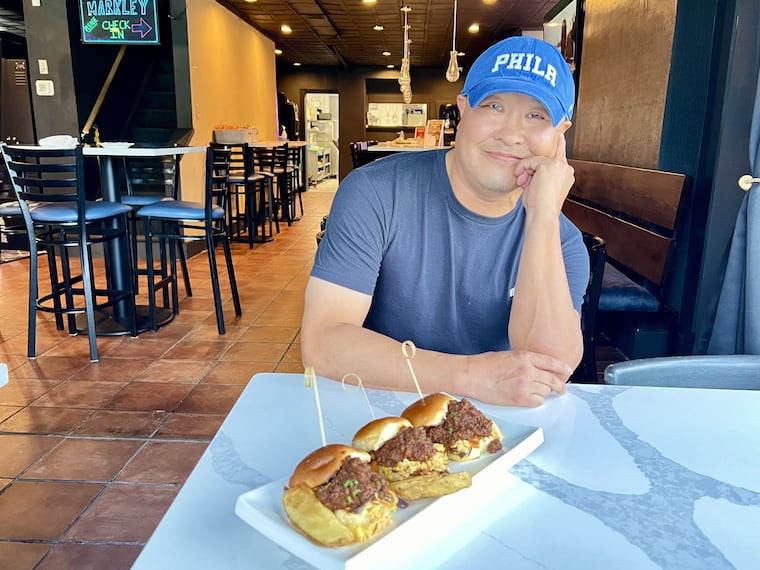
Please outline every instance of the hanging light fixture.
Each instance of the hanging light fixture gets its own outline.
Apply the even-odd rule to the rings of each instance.
[[[403,55],[399,78],[400,89],[404,103],[409,104],[412,99],[410,67],[410,43],[409,36],[408,13],[412,8],[404,5],[401,9],[404,15],[403,36]]]
[[[449,63],[445,74],[446,80],[453,83],[459,80],[459,68],[457,59],[456,38],[457,16],[457,0],[454,0],[453,19],[452,50],[451,48]]]

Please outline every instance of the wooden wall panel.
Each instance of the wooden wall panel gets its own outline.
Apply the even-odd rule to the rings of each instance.
[[[677,0],[586,0],[577,111],[574,120],[573,158],[657,169],[677,4]]]

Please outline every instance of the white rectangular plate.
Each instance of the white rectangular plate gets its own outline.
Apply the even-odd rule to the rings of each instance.
[[[284,488],[287,478],[273,482],[240,495],[236,503],[235,513],[245,522],[277,544],[318,568],[337,569],[384,567],[390,564],[396,569],[432,563],[436,555],[442,555],[444,543],[447,552],[469,540],[483,525],[515,503],[515,499],[499,501],[500,497],[507,491],[513,480],[507,473],[510,468],[528,455],[543,443],[543,431],[539,428],[499,421],[498,424],[504,435],[503,443],[505,450],[470,462],[450,464],[450,471],[470,470],[473,474],[472,486],[450,495],[410,502],[408,507],[395,511],[393,525],[369,541],[345,547],[333,548],[322,547],[308,540],[290,524],[281,503]]]

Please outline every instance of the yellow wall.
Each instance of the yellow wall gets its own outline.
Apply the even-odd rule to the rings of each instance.
[[[246,125],[258,128],[260,140],[273,140],[276,135],[276,68],[273,42],[248,25],[214,0],[195,0],[187,3],[187,16],[191,93],[194,133],[192,145],[205,146],[212,140],[212,130],[216,124]],[[203,194],[204,158],[199,154],[190,154],[182,159],[182,192],[185,199],[200,200]]]

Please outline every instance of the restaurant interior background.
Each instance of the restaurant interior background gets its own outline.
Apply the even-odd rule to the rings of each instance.
[[[679,311],[677,352],[688,353],[709,312],[709,304],[719,292],[722,262],[742,196],[735,181],[748,171],[748,140],[755,89],[759,7],[756,0],[619,0],[586,0],[576,5],[578,103],[569,147],[574,158],[685,173],[692,179],[678,243],[670,304]],[[299,108],[300,138],[307,136],[306,93],[332,93],[340,97],[334,125],[340,163],[336,174],[340,180],[351,168],[349,142],[369,139],[384,140],[395,137],[399,128],[367,126],[369,104],[402,102],[396,67],[350,64],[351,54],[337,52],[336,65],[310,65],[308,59],[295,66],[292,53],[274,54],[288,39],[268,29],[264,19],[245,21],[245,14],[268,5],[270,14],[291,15],[296,33],[304,22],[311,35],[320,36],[312,15],[345,3],[262,0],[247,4],[242,0],[157,0],[160,45],[129,45],[95,121],[104,140],[133,140],[208,144],[215,124],[255,125],[262,140],[272,140],[278,135],[277,92],[282,93]],[[89,119],[121,46],[82,44],[78,0],[11,0],[0,15],[23,14],[21,35],[6,25],[0,32],[3,58],[26,60],[35,139],[58,133],[79,135]],[[444,104],[454,102],[476,52],[468,51],[458,62],[464,69],[457,83],[444,79],[446,53],[441,66],[411,65],[413,104],[425,104],[429,118]],[[182,191],[193,200],[202,193],[202,158],[187,156],[182,169]],[[512,0],[470,1],[467,14],[498,9],[501,24],[516,5]],[[418,33],[425,29],[433,0],[411,0],[410,28]],[[511,32],[541,34],[544,16],[557,11],[555,1],[536,1],[544,8],[537,16],[538,26]],[[498,40],[483,19],[480,38],[487,45]],[[399,27],[401,2],[391,2],[395,26]],[[401,37],[386,37],[391,50],[400,52]],[[424,40],[414,40],[411,56],[426,49]],[[369,8],[356,0],[353,15]],[[3,75],[3,96],[10,91]],[[3,137],[12,135],[0,124]],[[43,86],[55,85],[53,94]],[[458,34],[467,41],[463,27]]]

